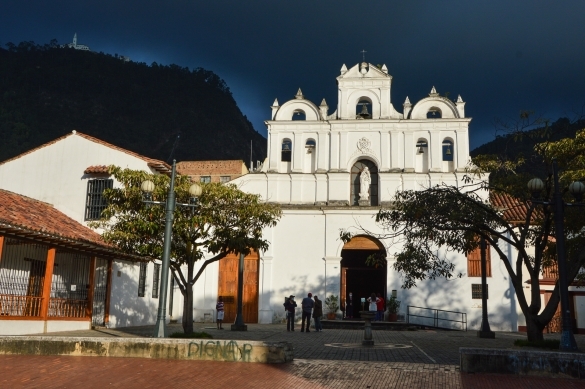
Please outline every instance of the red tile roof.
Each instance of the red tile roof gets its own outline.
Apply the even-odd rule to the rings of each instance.
[[[156,159],[149,158],[139,154],[122,148],[88,135],[78,132],[74,130],[70,133],[37,147],[27,151],[19,155],[4,161],[0,162],[0,165],[19,158],[60,141],[70,136],[79,136],[88,140],[122,152],[140,159],[146,162],[148,166],[162,174],[170,173],[171,169],[171,166],[164,162]]]
[[[527,214],[529,208],[529,204],[521,199],[515,198],[507,194],[503,193],[490,192],[490,202],[494,207],[503,211],[503,216],[507,221],[512,222],[525,222]]]
[[[56,245],[90,252],[99,256],[113,256],[118,258],[138,260],[139,257],[118,253],[114,247],[104,242],[100,234],[70,218],[47,203],[43,202],[5,190],[0,189],[0,235],[33,239],[37,241],[49,242]]]
[[[84,174],[108,174],[108,167],[104,165],[98,165],[94,166],[89,166],[89,167],[85,169]]]

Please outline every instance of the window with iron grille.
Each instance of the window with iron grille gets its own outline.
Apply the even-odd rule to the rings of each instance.
[[[113,189],[113,179],[93,179],[88,181],[86,201],[86,205],[85,220],[100,220],[101,214],[107,205],[106,201],[103,195],[104,189]]]
[[[200,178],[200,182],[203,183],[210,183],[211,181],[211,176],[201,176]]]
[[[230,181],[231,177],[232,176],[220,176],[220,182],[222,183],[226,183]]]
[[[159,264],[154,264],[153,273],[153,278],[152,297],[154,298],[158,298],[159,296],[159,289],[160,273],[161,265]]]
[[[472,299],[482,299],[482,285],[480,284],[472,284]],[[490,298],[489,297],[489,288],[488,290],[489,285],[486,284],[486,299]]]
[[[138,297],[143,297],[145,296],[146,276],[147,267],[147,263],[140,263],[140,269],[138,287]]]

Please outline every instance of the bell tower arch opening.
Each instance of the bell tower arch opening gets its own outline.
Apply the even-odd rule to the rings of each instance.
[[[361,299],[370,297],[372,293],[380,294],[381,298],[386,302],[387,284],[387,266],[367,266],[366,259],[371,255],[378,255],[386,258],[386,250],[382,243],[377,239],[366,235],[359,235],[354,237],[344,245],[341,254],[341,306],[347,311],[346,307],[351,298],[353,309],[353,318],[360,318],[359,312],[362,308]],[[367,311],[367,302],[363,307]]]

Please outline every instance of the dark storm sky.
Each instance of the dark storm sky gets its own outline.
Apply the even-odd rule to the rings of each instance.
[[[270,117],[270,107],[275,97],[283,104],[301,87],[306,97],[318,104],[325,97],[332,113],[337,104],[336,78],[343,63],[350,67],[361,61],[361,49],[367,50],[366,61],[376,64],[386,64],[394,80],[390,99],[400,113],[406,95],[414,103],[427,95],[434,84],[440,94],[450,92],[451,99],[460,94],[466,102],[466,115],[472,118],[470,136],[472,148],[493,139],[495,131],[493,123],[495,117],[511,120],[517,118],[520,110],[533,110],[553,120],[561,116],[574,117],[576,112],[581,112],[585,103],[585,1],[491,0],[440,1],[436,0],[407,1],[381,0],[338,1],[292,0],[209,1],[161,0],[7,1],[0,3],[0,45],[28,40],[44,44],[54,37],[61,43],[70,42],[74,33],[78,33],[78,43],[86,44],[94,51],[131,56],[131,60],[148,63],[175,64],[191,68],[202,67],[212,70],[226,81],[243,113],[251,120],[256,130],[266,136],[264,121]]]

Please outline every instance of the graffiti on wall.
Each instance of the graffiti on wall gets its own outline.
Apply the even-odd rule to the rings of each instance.
[[[189,342],[188,358],[205,359],[237,361],[251,362],[251,353],[253,349],[252,345],[248,343],[244,343],[240,344],[236,341],[222,341],[210,341]]]

